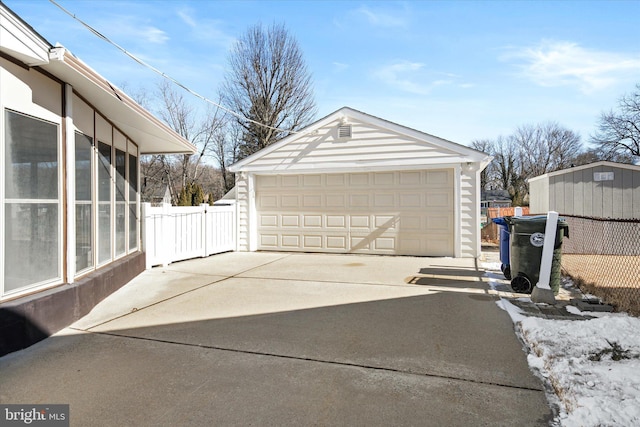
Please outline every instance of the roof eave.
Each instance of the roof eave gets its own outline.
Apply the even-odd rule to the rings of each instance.
[[[63,81],[69,84],[83,97],[139,146],[140,154],[184,154],[193,153],[198,149],[192,144],[186,140],[116,87],[78,58],[62,47],[54,47],[50,55],[52,60],[47,64],[42,65],[41,68]]]

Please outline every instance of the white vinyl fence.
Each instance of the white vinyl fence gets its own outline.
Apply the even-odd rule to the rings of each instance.
[[[159,265],[165,266],[172,262],[236,250],[236,206],[211,206],[207,204],[191,207],[173,206],[165,204],[159,207],[152,207],[150,203],[142,203],[142,241],[143,249],[146,254],[146,269]]]

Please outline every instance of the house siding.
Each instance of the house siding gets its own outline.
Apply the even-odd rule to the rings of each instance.
[[[460,208],[459,212],[460,230],[460,257],[477,257],[480,253],[480,240],[479,236],[480,230],[480,190],[478,185],[479,179],[475,170],[468,171],[463,168],[460,174]]]
[[[326,166],[333,170],[342,168],[365,167],[369,164],[424,164],[444,159],[458,158],[459,155],[442,147],[430,144],[386,130],[368,123],[352,122],[352,138],[337,138],[338,119],[327,124],[311,134],[301,136],[299,140],[292,142],[264,155],[252,163],[252,167],[272,171],[316,169]]]
[[[239,251],[250,251],[249,202],[249,178],[247,173],[238,173],[236,176],[236,192],[237,220],[237,246]]]

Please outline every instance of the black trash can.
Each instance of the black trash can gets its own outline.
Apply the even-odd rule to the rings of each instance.
[[[545,234],[547,215],[526,217],[504,217],[509,225],[510,237],[510,265],[512,278],[511,287],[515,292],[524,293],[530,293],[538,282]],[[561,248],[563,237],[569,237],[568,223],[559,217],[556,232],[550,281],[550,286],[555,295],[559,291],[561,279]]]

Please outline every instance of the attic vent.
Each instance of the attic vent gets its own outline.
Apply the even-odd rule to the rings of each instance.
[[[338,138],[350,138],[352,135],[352,126],[349,124],[345,125],[340,125],[338,128]]]

